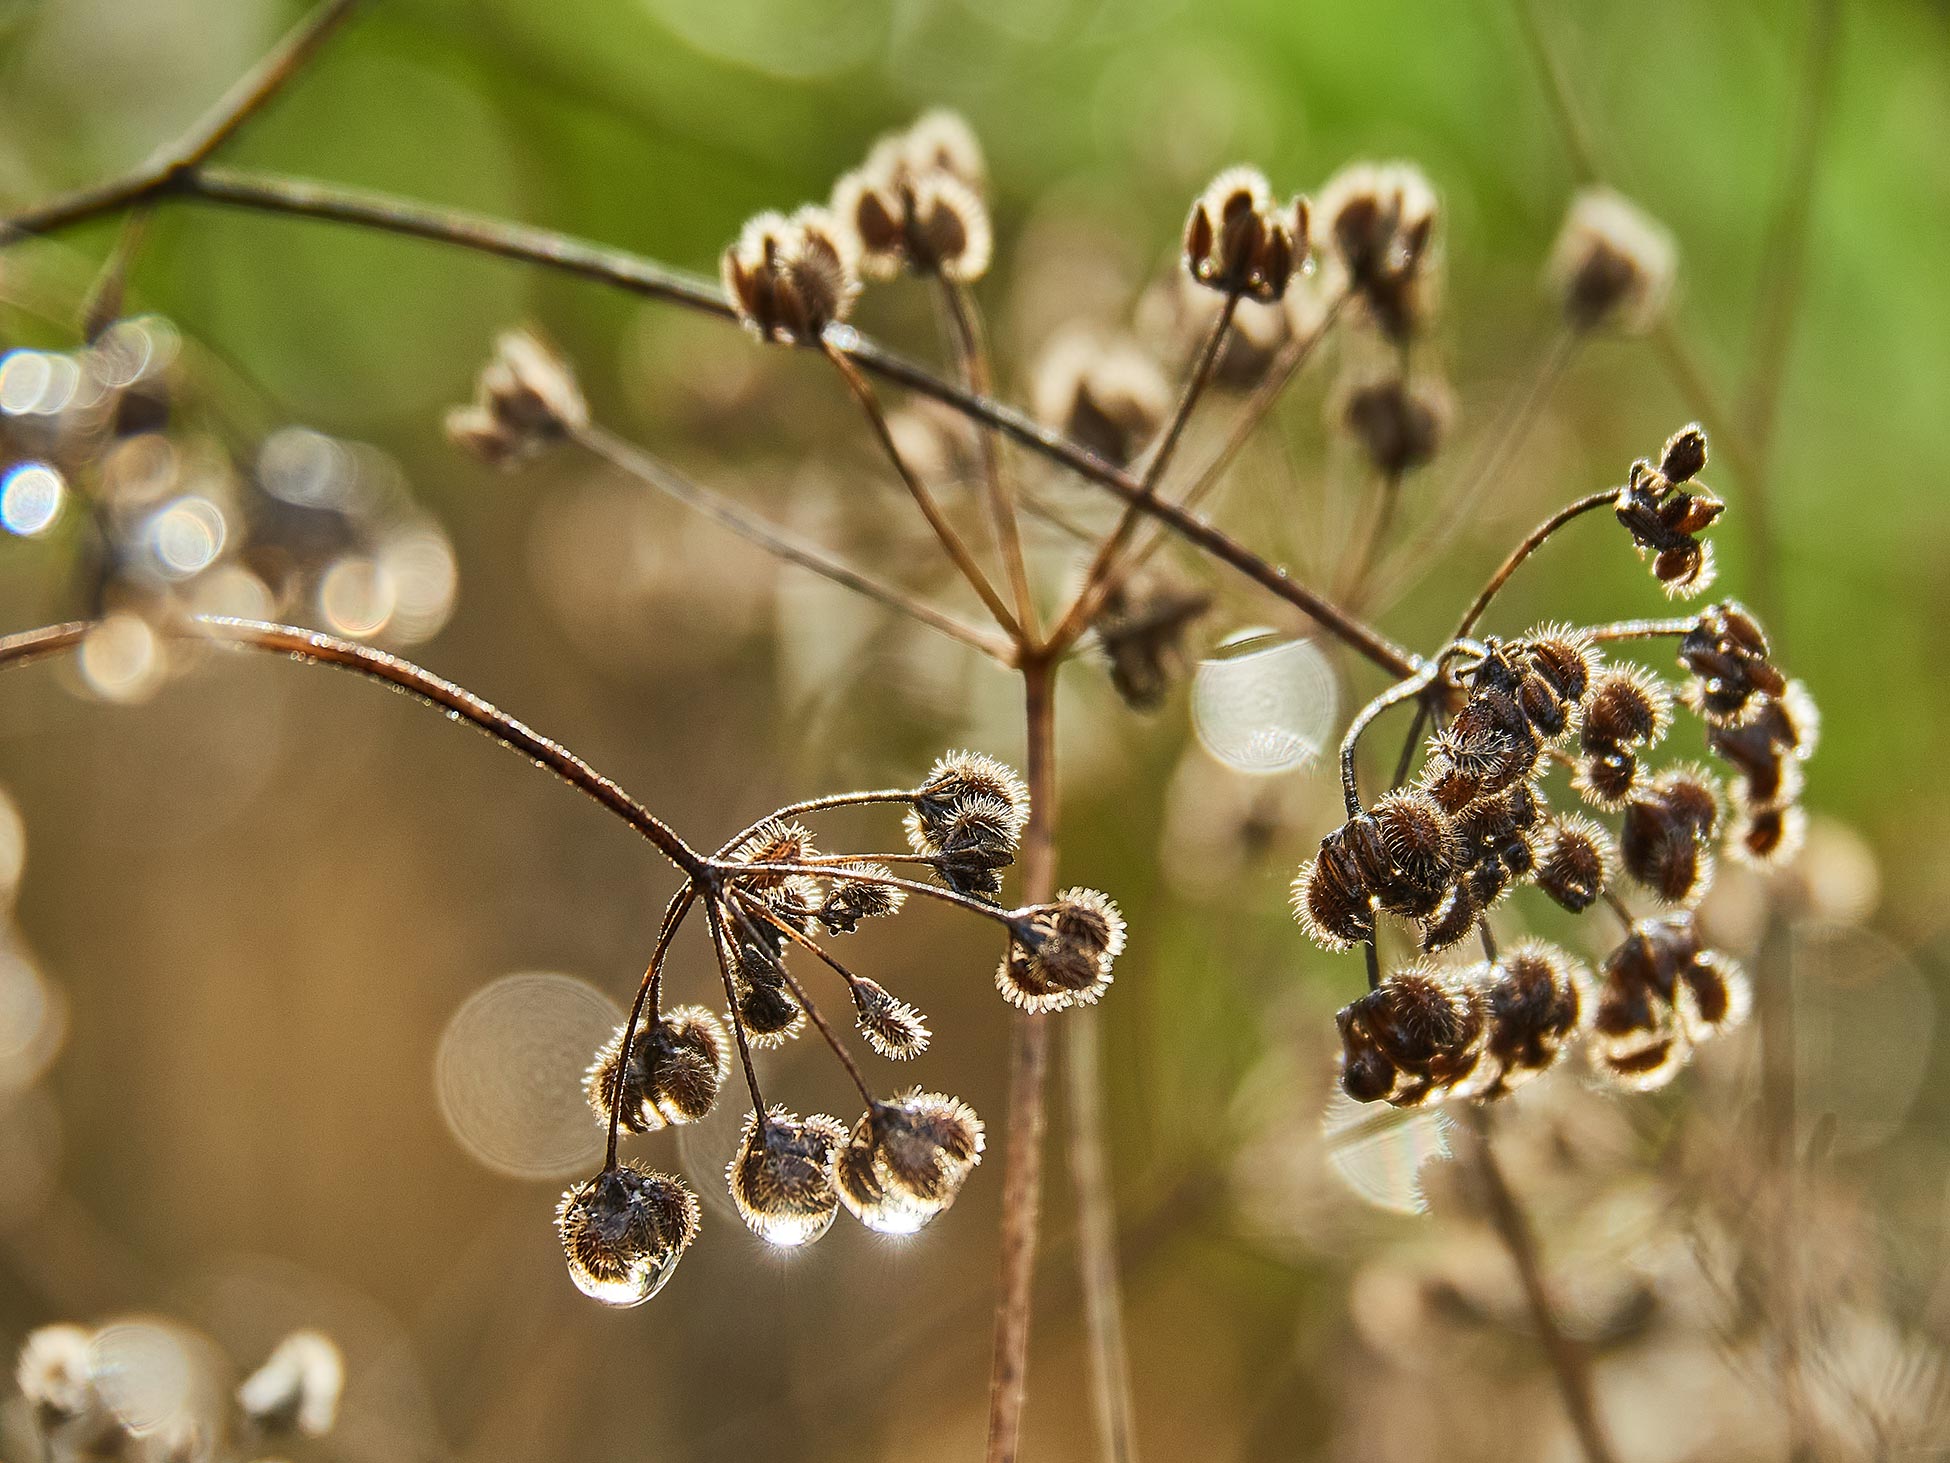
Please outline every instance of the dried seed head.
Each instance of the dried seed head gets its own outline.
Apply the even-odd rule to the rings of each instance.
[[[1642,667],[1628,664],[1608,667],[1593,680],[1582,702],[1581,746],[1589,753],[1639,744],[1649,747],[1660,742],[1670,725],[1671,696],[1664,684]]]
[[[1731,823],[1726,845],[1730,855],[1755,868],[1771,869],[1783,866],[1799,852],[1805,840],[1807,823],[1806,814],[1798,805],[1790,803],[1782,806],[1743,808]]]
[[[1362,303],[1374,324],[1392,340],[1405,341],[1415,336],[1426,323],[1434,305],[1434,239],[1439,205],[1434,190],[1420,170],[1406,163],[1379,165],[1360,163],[1345,168],[1324,186],[1316,209],[1326,239],[1347,278],[1347,288]]]
[[[1708,442],[1703,428],[1698,423],[1690,423],[1669,437],[1662,453],[1659,471],[1668,481],[1676,484],[1689,482],[1706,466],[1708,455]]]
[[[967,1105],[948,1095],[924,1092],[917,1088],[875,1105],[857,1122],[834,1167],[841,1203],[866,1226],[882,1233],[912,1233],[949,1206],[984,1152],[983,1123]]]
[[[1751,992],[1743,971],[1736,962],[1718,951],[1702,950],[1681,971],[1676,1000],[1681,1027],[1694,1045],[1744,1022],[1751,1008]]]
[[[859,288],[851,234],[840,229],[826,210],[807,206],[789,217],[764,212],[747,222],[737,241],[723,254],[721,269],[725,288],[741,321],[763,340],[787,344],[816,344],[828,326],[847,317]]]
[[[1598,647],[1587,632],[1567,625],[1553,623],[1524,636],[1523,644],[1531,666],[1564,701],[1581,702],[1602,664]]]
[[[45,1428],[55,1426],[97,1413],[102,1405],[94,1383],[90,1332],[71,1323],[42,1326],[28,1334],[16,1361],[15,1380],[20,1393]]]
[[[1414,1106],[1449,1091],[1473,1072],[1483,1053],[1485,1009],[1480,992],[1446,972],[1420,963],[1392,972],[1373,990],[1342,1009],[1336,1018],[1343,1045],[1342,1087],[1355,1101],[1385,1100],[1396,1106]]]
[[[1473,929],[1481,911],[1469,882],[1459,882],[1452,885],[1436,910],[1421,926],[1420,943],[1422,951],[1427,954],[1439,953],[1460,943]]]
[[[1639,922],[1605,961],[1601,992],[1593,1024],[1593,1057],[1600,1070],[1618,1084],[1638,1091],[1663,1086],[1688,1059],[1694,1045],[1743,1020],[1748,1004],[1747,986],[1737,967],[1723,955],[1702,949],[1690,913],[1669,918]]]
[[[1634,463],[1613,507],[1617,520],[1628,530],[1640,555],[1653,554],[1653,574],[1673,597],[1689,597],[1708,588],[1715,574],[1711,547],[1696,537],[1718,518],[1725,504],[1691,477],[1705,463],[1705,434],[1693,424],[1669,439],[1663,458],[1688,474],[1686,488],[1644,459]]]
[[[1143,712],[1155,711],[1162,704],[1186,660],[1184,641],[1187,632],[1212,605],[1210,594],[1156,579],[1146,579],[1135,585],[1119,584],[1104,596],[1092,622],[1098,645],[1108,664],[1111,682],[1128,707]]]
[[[1632,798],[1626,807],[1618,841],[1624,868],[1635,880],[1669,903],[1690,903],[1702,894],[1711,881],[1710,841],[1720,816],[1716,789],[1703,775],[1688,769],[1676,769],[1661,774]]]
[[[1628,334],[1643,334],[1655,324],[1669,297],[1677,268],[1677,251],[1669,231],[1620,194],[1602,186],[1588,186],[1574,196],[1548,262],[1547,277],[1562,306],[1566,322],[1575,332],[1609,328]]]
[[[620,1107],[617,1120],[622,1128],[633,1133],[653,1131],[663,1127],[663,1119],[648,1098],[644,1083],[645,1071],[637,1051],[633,1050],[630,1061],[625,1065],[622,1052],[623,1028],[619,1027],[599,1050],[584,1077],[584,1090],[587,1101],[599,1124],[607,1128],[613,1107]]]
[[[730,1049],[725,1030],[715,1013],[699,1005],[676,1008],[634,1033],[627,1069],[618,1077],[623,1031],[620,1027],[599,1052],[584,1081],[589,1105],[604,1126],[609,1124],[611,1102],[621,1093],[620,1125],[631,1132],[642,1133],[698,1120],[708,1113],[729,1070]]]
[[[831,1178],[835,1153],[848,1141],[845,1127],[836,1119],[819,1113],[803,1120],[777,1105],[764,1114],[749,1113],[727,1173],[730,1192],[743,1221],[761,1238],[784,1249],[815,1241],[828,1230],[836,1213],[838,1201]]]
[[[1031,384],[1031,402],[1038,419],[1114,466],[1126,466],[1136,459],[1160,429],[1172,406],[1171,388],[1155,358],[1130,338],[1072,329],[1058,333],[1039,356]]]
[[[1692,674],[1684,693],[1687,703],[1714,727],[1738,727],[1759,714],[1770,698],[1785,698],[1789,683],[1771,660],[1770,646],[1759,624],[1743,607],[1731,601],[1704,609],[1695,628],[1680,641],[1679,662]],[[1799,709],[1813,710],[1804,693]]]
[[[1477,968],[1475,977],[1481,987],[1488,1018],[1485,1064],[1469,1085],[1473,1092],[1486,1097],[1500,1096],[1553,1065],[1566,1044],[1579,1028],[1583,1008],[1582,989],[1589,978],[1563,950],[1541,941],[1528,941],[1501,957],[1495,964]]]
[[[454,444],[493,465],[509,467],[588,425],[588,410],[571,369],[563,359],[528,331],[509,331],[497,338],[494,356],[478,377],[475,402],[451,411],[446,420],[447,433]]]
[[[806,1012],[791,991],[782,984],[741,979],[735,983],[737,995],[737,1015],[745,1028],[750,1045],[758,1051],[776,1048],[803,1033],[807,1025]]]
[[[1319,857],[1302,865],[1292,884],[1291,900],[1294,913],[1309,938],[1324,949],[1337,952],[1350,949],[1374,935],[1374,903],[1366,884],[1338,836],[1330,834],[1322,843]]]
[[[241,1413],[259,1430],[273,1434],[294,1433],[311,1439],[326,1436],[333,1428],[344,1383],[344,1363],[338,1348],[330,1339],[317,1331],[299,1330],[282,1340],[262,1366],[239,1386],[236,1396]]]
[[[1342,429],[1361,447],[1379,474],[1395,479],[1430,462],[1445,436],[1453,405],[1449,391],[1441,382],[1427,377],[1408,382],[1395,373],[1345,389],[1333,409]]]
[[[854,861],[834,866],[830,871],[826,896],[817,916],[821,925],[831,934],[853,933],[863,919],[891,916],[899,911],[906,899],[906,890],[873,881],[893,875],[884,865],[863,861]]]
[[[1575,792],[1593,806],[1605,811],[1614,811],[1623,806],[1637,785],[1640,766],[1638,757],[1629,750],[1616,746],[1590,753],[1579,761],[1571,783]]]
[[[1096,1003],[1110,986],[1115,959],[1123,950],[1127,933],[1125,921],[1112,899],[1098,891],[1073,887],[1058,894],[1055,902],[1014,911],[1017,934],[997,972],[997,987],[1007,1000],[1027,1011],[1043,1012]]]
[[[915,795],[905,825],[910,845],[919,853],[939,853],[946,839],[956,833],[955,814],[972,804],[986,818],[998,820],[998,837],[1005,840],[1011,855],[1029,817],[1029,797],[1026,785],[1012,767],[985,755],[966,751],[950,753],[937,760]]]
[[[1013,817],[1006,805],[990,797],[972,797],[956,805],[939,826],[939,847],[932,860],[933,870],[945,885],[961,894],[992,898],[1001,892],[1001,871],[1012,864],[1017,844]]]
[[[1387,793],[1376,802],[1370,813],[1376,831],[1397,875],[1421,886],[1444,881],[1456,866],[1460,851],[1457,831],[1451,819],[1428,793],[1415,789],[1403,789]]]
[[[979,193],[985,185],[986,165],[983,152],[972,128],[962,116],[950,110],[938,108],[923,113],[905,131],[880,140],[870,157],[870,165],[899,177],[916,178],[933,175],[947,175]]]
[[[612,1306],[627,1307],[645,1303],[665,1285],[699,1228],[698,1198],[678,1179],[631,1160],[565,1192],[557,1209],[556,1222],[572,1280],[585,1295]]]
[[[882,1056],[894,1060],[904,1060],[923,1054],[929,1045],[931,1034],[921,1013],[909,1004],[899,1000],[877,983],[864,977],[855,977],[848,984],[855,1005],[857,1024],[871,1046]]]
[[[1610,835],[1596,821],[1578,814],[1553,818],[1539,839],[1535,883],[1552,899],[1571,913],[1580,913],[1592,905],[1613,879],[1618,855]]]
[[[992,231],[987,208],[978,191],[949,173],[938,171],[905,174],[877,171],[872,164],[841,177],[832,197],[832,214],[841,227],[851,232],[861,273],[870,278],[891,279],[904,270],[921,275],[937,275],[959,282],[971,282],[986,272],[992,256]]]
[[[1309,251],[1310,209],[1304,197],[1282,207],[1274,202],[1265,176],[1252,168],[1236,167],[1219,174],[1192,205],[1183,241],[1186,267],[1191,279],[1216,290],[1264,302],[1281,300],[1293,275],[1305,262]]]

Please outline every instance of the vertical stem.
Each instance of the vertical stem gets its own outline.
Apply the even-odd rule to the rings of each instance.
[[[1135,1463],[1137,1456],[1135,1419],[1120,1283],[1115,1209],[1108,1155],[1104,1139],[1099,1011],[1094,1007],[1075,1011],[1066,1018],[1065,1040],[1070,1164],[1077,1207],[1079,1276],[1089,1345],[1094,1404],[1105,1463]]]
[[[990,1391],[986,1463],[1014,1463],[1019,1453],[1021,1423],[1026,1391],[1031,1298],[1038,1235],[1050,1016],[1020,1012],[1014,1019],[1008,1138],[1005,1160],[1000,1249],[1000,1277]],[[1056,816],[1054,762],[1054,660],[1034,655],[1023,667],[1028,780],[1032,806],[1023,849],[1024,903],[1045,903],[1054,893],[1054,820]]]
[[[1492,1149],[1487,1113],[1478,1106],[1464,1125],[1469,1134],[1472,1169],[1480,1184],[1493,1227],[1517,1269],[1533,1323],[1549,1361],[1586,1463],[1617,1463],[1596,1409],[1587,1358],[1582,1347],[1562,1330],[1545,1279],[1535,1234],[1527,1215],[1508,1183]]]

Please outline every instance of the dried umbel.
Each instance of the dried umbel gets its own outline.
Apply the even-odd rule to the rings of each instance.
[[[1301,196],[1283,205],[1275,203],[1265,176],[1254,169],[1241,167],[1221,172],[1193,204],[1184,235],[1184,259],[1191,279],[1225,294],[1266,302],[1281,300],[1294,273],[1306,263],[1311,247],[1309,202]]]
[[[1682,429],[1667,442],[1659,466],[1642,459],[1632,465],[1626,485],[1619,490],[1614,512],[1642,554],[1653,554],[1653,574],[1671,595],[1684,597],[1702,593],[1714,580],[1712,548],[1698,537],[1722,512],[1725,504],[1693,479],[1706,463],[1707,445],[1704,431],[1695,424]]]
[[[1348,387],[1337,401],[1335,415],[1341,427],[1360,448],[1379,474],[1393,479],[1426,465],[1435,455],[1444,437],[1452,408],[1450,394],[1440,382],[1425,378],[1410,381],[1394,374]]]
[[[1457,1086],[1473,1072],[1482,1056],[1487,1013],[1480,988],[1452,973],[1417,963],[1392,972],[1373,990],[1341,1010],[1336,1017],[1343,1044],[1342,1088],[1356,1101],[1385,1100],[1397,1106],[1414,1106]]]
[[[1066,331],[1055,336],[1038,361],[1032,383],[1032,404],[1039,419],[1110,464],[1122,467],[1132,463],[1159,431],[1172,405],[1171,389],[1155,359],[1133,341],[1121,336],[1105,337],[1093,332]]]
[[[592,1109],[603,1124],[610,1123],[613,1103],[621,1104],[616,1116],[622,1127],[633,1133],[652,1132],[666,1126],[697,1121],[709,1112],[730,1069],[730,1041],[718,1016],[703,1006],[683,1006],[668,1011],[633,1036],[628,1064],[621,1063],[622,1028],[601,1048],[585,1079],[585,1091]]]
[[[494,356],[478,377],[475,402],[448,413],[445,429],[453,443],[494,466],[512,466],[581,430],[588,425],[588,409],[569,365],[535,336],[525,331],[510,331],[497,338]]]
[[[841,178],[834,189],[831,214],[854,238],[861,272],[873,278],[892,278],[903,271],[966,282],[979,278],[989,265],[993,235],[982,193],[980,151],[965,123],[953,114],[938,112],[925,116],[909,130],[881,138],[861,167]]]
[[[741,1217],[754,1234],[778,1247],[791,1248],[817,1240],[830,1228],[839,1203],[831,1178],[834,1154],[847,1140],[847,1129],[836,1119],[820,1113],[801,1119],[780,1105],[763,1114],[749,1113],[727,1173],[728,1188]]]
[[[1185,639],[1188,632],[1213,604],[1210,594],[1157,578],[1146,578],[1134,583],[1121,583],[1105,595],[1092,623],[1099,648],[1107,664],[1112,685],[1127,706],[1142,713],[1158,710],[1181,674],[1187,657]]]
[[[1677,251],[1669,231],[1630,201],[1610,188],[1589,185],[1574,196],[1549,259],[1546,277],[1560,302],[1567,325],[1576,332],[1609,329],[1640,335],[1655,325],[1670,296],[1677,269]]]
[[[1665,1085],[1685,1063],[1696,1044],[1743,1021],[1749,1005],[1748,987],[1738,966],[1724,955],[1703,948],[1690,913],[1669,918],[1640,921],[1604,962],[1593,1024],[1592,1058],[1599,1071],[1623,1087],[1644,1091]]]
[[[239,1386],[236,1396],[241,1413],[262,1433],[317,1438],[328,1435],[334,1427],[345,1380],[344,1362],[337,1346],[319,1331],[300,1330],[285,1337],[258,1369]]]
[[[1675,768],[1661,773],[1627,802],[1618,838],[1623,866],[1633,879],[1665,903],[1689,903],[1697,899],[1711,882],[1713,837],[1719,825],[1720,806],[1717,788],[1702,771],[1692,768]]]
[[[981,754],[954,753],[937,761],[928,778],[913,795],[904,827],[914,852],[929,858],[940,880],[958,892],[986,897],[999,893],[1001,871],[1012,864],[1028,817],[1028,792],[1013,769]]]
[[[847,317],[859,288],[857,265],[851,238],[824,209],[806,206],[789,217],[768,212],[752,218],[720,261],[724,287],[741,321],[762,340],[791,345],[817,344],[828,326]]]
[[[925,1053],[931,1038],[931,1033],[922,1014],[913,1006],[898,999],[877,983],[864,977],[854,977],[848,985],[855,1007],[858,1027],[876,1052],[890,1060],[907,1060]]]
[[[916,1088],[874,1105],[859,1119],[835,1160],[834,1177],[840,1202],[864,1225],[883,1234],[911,1234],[950,1206],[984,1151],[984,1128],[974,1111],[956,1098]]]
[[[1317,212],[1324,238],[1345,277],[1345,290],[1362,305],[1368,319],[1391,341],[1408,341],[1423,330],[1433,309],[1435,286],[1435,232],[1439,206],[1435,191],[1420,170],[1404,162],[1381,165],[1359,163],[1341,170],[1321,190]]]
[[[556,1222],[572,1280],[585,1295],[612,1306],[629,1307],[649,1301],[667,1282],[699,1229],[698,1198],[678,1179],[633,1160],[606,1168],[594,1178],[566,1191],[557,1208]]]
[[[1112,968],[1126,941],[1126,922],[1114,902],[1099,891],[1075,888],[1062,891],[1052,903],[1019,909],[1011,916],[1014,935],[1008,952],[997,971],[996,984],[1005,999],[1028,1012],[1048,1012],[1099,1001],[1112,982]]]

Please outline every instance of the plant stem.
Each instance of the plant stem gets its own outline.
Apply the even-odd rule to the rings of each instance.
[[[182,638],[227,644],[347,670],[387,683],[466,721],[581,791],[643,835],[695,882],[709,885],[716,877],[712,864],[626,791],[564,747],[462,687],[390,653],[325,634],[291,626],[226,617],[197,615],[161,629]],[[75,621],[0,637],[0,667],[39,659],[78,646],[98,621]]]
[[[1618,490],[1614,488],[1592,494],[1570,503],[1539,525],[1516,547],[1492,576],[1461,618],[1451,638],[1458,639],[1469,634],[1518,567],[1559,529],[1585,513],[1614,504],[1618,498]]]
[[[1104,1134],[1099,1012],[1095,1007],[1074,1011],[1065,1018],[1065,1049],[1069,1126],[1069,1157],[1077,1208],[1077,1262],[1091,1365],[1092,1391],[1105,1463],[1135,1463],[1137,1456],[1135,1413],[1123,1315],[1115,1204]]]
[[[780,971],[786,983],[844,1069],[867,1106],[872,1109],[876,1100],[857,1063],[803,987],[781,963]],[[777,916],[774,912],[757,901],[741,899],[743,906],[793,942],[811,951],[848,979],[850,988],[851,975],[810,938]]]
[[[931,606],[903,590],[846,565],[817,546],[806,543],[714,491],[697,484],[661,460],[601,427],[592,424],[576,432],[576,440],[593,454],[724,527],[778,559],[799,566],[907,616],[1006,665],[1014,655],[1012,646]]]
[[[1014,932],[1017,926],[1015,914],[994,904],[938,886],[887,874],[876,874],[862,870],[847,872],[844,877],[850,881],[900,889],[906,892],[936,899],[1003,924]],[[708,860],[708,866],[720,880],[733,880],[748,874],[791,874],[831,877],[834,866],[793,862],[747,863],[720,858]]]
[[[987,1463],[1016,1463],[1027,1384],[1028,1348],[1041,1193],[1050,1016],[1025,1012],[1014,1015],[1008,1130],[1003,1184],[1000,1259],[986,1454]],[[1028,905],[1047,901],[1054,893],[1054,822],[1056,810],[1054,699],[1055,663],[1036,656],[1023,665],[1030,815],[1023,848],[1024,898]]]
[[[1523,1207],[1509,1186],[1492,1148],[1488,1114],[1478,1105],[1463,1126],[1469,1133],[1472,1170],[1479,1181],[1493,1228],[1516,1267],[1534,1326],[1551,1366],[1561,1396],[1587,1463],[1615,1463],[1615,1456],[1596,1409],[1587,1358],[1582,1347],[1562,1330],[1547,1286],[1534,1230]]]
[[[1038,632],[1036,609],[1029,581],[1016,503],[996,432],[992,429],[977,432],[989,507],[998,550],[1003,558],[1019,622],[1026,636],[1033,640]],[[993,374],[979,319],[968,286],[942,277],[940,289],[962,383],[971,395],[986,398],[993,395]]]
[[[611,1084],[605,1170],[616,1167],[624,1086],[629,1066],[631,1046],[646,1006],[656,1016],[663,964],[672,940],[695,899],[695,886],[687,885],[672,898],[663,915],[657,940],[622,1030],[616,1071]]]

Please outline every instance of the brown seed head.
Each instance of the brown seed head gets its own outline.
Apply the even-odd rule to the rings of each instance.
[[[1602,186],[1589,186],[1574,197],[1550,257],[1546,276],[1560,301],[1567,324],[1575,331],[1614,329],[1626,334],[1643,334],[1656,323],[1670,295],[1677,267],[1677,250],[1668,231],[1623,196]]]
[[[1039,358],[1032,381],[1032,404],[1037,418],[1115,467],[1129,466],[1158,432],[1173,403],[1170,386],[1154,358],[1129,338],[1068,329],[1055,336]]]
[[[573,1282],[587,1295],[612,1306],[635,1306],[650,1299],[665,1285],[699,1228],[698,1198],[678,1179],[631,1160],[565,1192],[558,1206],[556,1222]]]
[[[921,1013],[908,1003],[899,1000],[878,983],[863,977],[855,977],[848,984],[855,1005],[857,1024],[869,1043],[881,1056],[894,1060],[905,1060],[923,1054],[929,1045],[931,1034]]]
[[[496,338],[495,353],[479,377],[474,403],[450,412],[445,423],[449,437],[458,446],[492,465],[510,466],[588,426],[588,410],[569,364],[534,335],[525,331],[509,331]]]
[[[1343,429],[1362,449],[1379,474],[1395,479],[1428,463],[1439,449],[1452,413],[1452,399],[1445,385],[1429,377],[1408,382],[1395,373],[1344,389],[1334,411]]]
[[[1264,302],[1281,300],[1294,273],[1305,263],[1309,248],[1310,209],[1303,198],[1283,207],[1274,203],[1265,176],[1253,168],[1236,167],[1219,174],[1192,206],[1184,237],[1185,264],[1192,279],[1213,289]]]
[[[735,243],[722,255],[721,270],[726,291],[741,321],[763,340],[786,344],[816,344],[828,326],[847,317],[859,288],[852,234],[839,228],[826,210],[809,206],[788,217],[775,213],[762,213],[748,222]]]
[[[727,1168],[728,1187],[742,1220],[760,1237],[779,1247],[793,1247],[816,1240],[829,1229],[839,1204],[831,1179],[834,1154],[847,1142],[846,1128],[835,1118],[818,1114],[803,1119],[776,1105],[764,1115],[748,1114],[737,1149]]]

